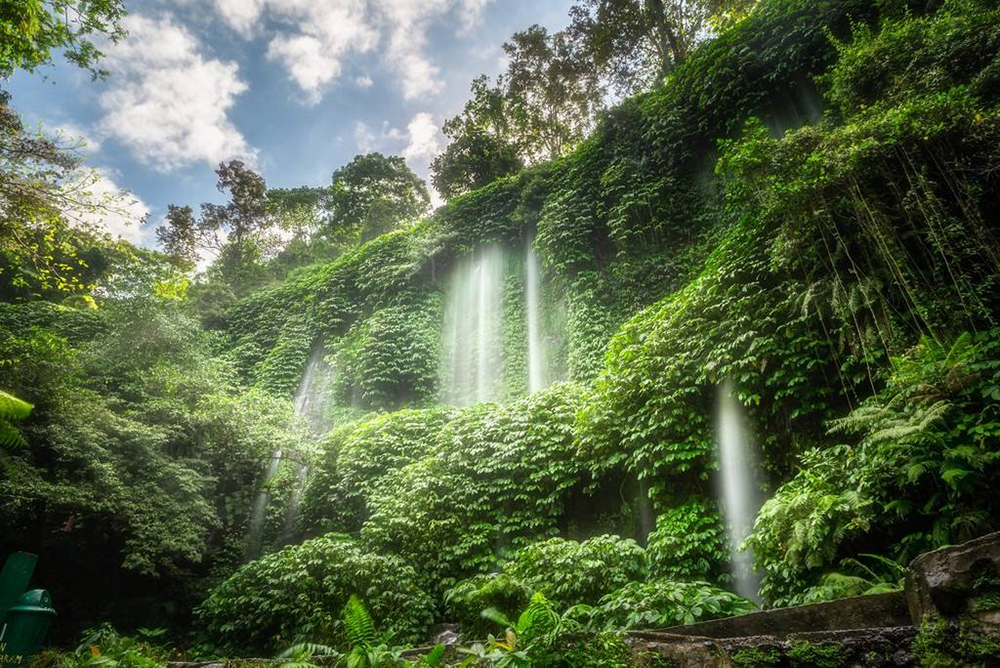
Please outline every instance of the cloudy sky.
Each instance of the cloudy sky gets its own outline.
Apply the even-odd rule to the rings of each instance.
[[[497,74],[502,68],[502,43],[514,32],[536,22],[555,30],[564,27],[572,0],[127,0],[129,39],[110,49],[104,65],[112,73],[106,81],[92,82],[88,74],[62,62],[31,75],[18,73],[8,84],[14,106],[30,123],[86,140],[86,153],[100,180],[92,189],[98,194],[126,188],[135,195],[128,214],[104,221],[109,228],[132,241],[149,245],[168,205],[221,201],[211,170],[221,161],[239,157],[255,165],[272,187],[327,184],[332,171],[360,152],[375,150],[404,156],[412,168],[426,179],[428,163],[442,147],[441,123],[462,108],[472,79],[480,73]],[[139,229],[126,218],[148,214],[146,227]]]

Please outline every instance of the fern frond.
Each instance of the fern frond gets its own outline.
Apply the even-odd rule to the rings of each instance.
[[[519,617],[516,629],[520,635],[527,639],[540,637],[554,630],[558,621],[547,600],[541,592],[535,592],[528,606]]]
[[[438,668],[444,666],[444,658],[446,651],[446,646],[443,644],[439,644],[432,648],[430,652],[422,657],[422,664],[432,668]]]
[[[352,594],[344,608],[343,615],[343,620],[348,640],[352,648],[362,648],[366,649],[375,645],[377,638],[374,622],[370,614],[358,596]]]
[[[504,614],[494,607],[489,607],[481,612],[481,617],[497,624],[503,628],[509,628],[515,625]]]
[[[26,419],[33,409],[32,405],[8,393],[0,391],[0,448],[13,448],[24,447],[26,443],[21,435],[11,423]]]
[[[26,419],[34,406],[6,392],[0,391],[0,420],[14,421],[18,421]]]
[[[293,645],[284,650],[276,656],[277,659],[285,659],[318,656],[336,656],[340,654],[333,648],[326,645],[306,642]]]

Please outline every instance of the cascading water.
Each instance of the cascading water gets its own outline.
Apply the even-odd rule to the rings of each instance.
[[[248,561],[260,555],[262,549],[264,525],[268,503],[270,499],[269,483],[277,473],[282,457],[282,452],[279,448],[273,453],[258,493],[253,504],[248,530],[247,553]]]
[[[322,433],[324,425],[323,402],[325,395],[324,389],[328,380],[329,371],[324,361],[324,352],[321,346],[312,351],[293,401],[296,414],[306,419],[313,435]],[[248,531],[248,559],[253,559],[260,555],[263,544],[263,534],[267,511],[270,500],[270,481],[276,476],[283,458],[283,451],[279,448],[273,453],[252,508]],[[293,529],[297,518],[299,496],[308,474],[308,465],[304,460],[295,459],[296,480],[286,507],[284,526],[285,536],[289,535]]]
[[[325,352],[323,346],[317,346],[312,352],[294,398],[296,414],[306,419],[312,435],[321,435],[325,430],[325,420],[324,411],[326,394],[325,389],[332,373],[324,358]],[[298,514],[300,496],[309,472],[308,464],[304,459],[296,463],[296,479],[286,509],[284,524],[284,530],[286,537],[293,533]]]
[[[499,398],[502,378],[502,306],[504,271],[504,252],[499,246],[490,246],[481,249],[471,258],[460,263],[456,269],[448,294],[444,332],[445,363],[442,382],[445,402],[457,406],[467,406],[479,402],[493,401]]]
[[[727,380],[719,387],[716,411],[716,430],[720,468],[720,494],[722,501],[722,514],[727,527],[730,549],[730,562],[738,594],[758,602],[759,577],[753,570],[753,557],[751,551],[739,549],[752,531],[754,522],[761,505],[761,497],[757,483],[760,478],[759,467],[743,407],[736,396],[732,382]]]
[[[540,300],[541,269],[539,259],[534,249],[533,240],[528,239],[525,263],[525,301],[528,337],[528,384],[530,393],[534,393],[545,389],[548,385],[548,379],[547,354],[545,340],[542,334],[540,319]]]

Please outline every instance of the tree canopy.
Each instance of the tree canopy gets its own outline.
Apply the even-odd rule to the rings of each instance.
[[[99,66],[103,54],[98,46],[100,36],[114,43],[127,36],[123,23],[126,12],[123,0],[0,0],[0,76],[8,77],[17,69],[34,70],[39,66],[51,63],[52,53],[61,49],[67,60],[91,72],[95,77],[107,75]]]
[[[430,197],[426,185],[406,164],[404,158],[397,156],[386,157],[379,152],[356,156],[350,163],[334,171],[330,188],[322,202],[325,214],[324,231],[333,238],[341,238],[367,240],[389,231],[405,222],[414,220],[429,211]]]

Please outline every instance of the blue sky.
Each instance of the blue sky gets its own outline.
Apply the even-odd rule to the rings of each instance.
[[[134,197],[103,221],[108,230],[147,246],[168,205],[221,201],[212,171],[217,163],[237,156],[255,165],[271,187],[327,184],[333,170],[370,149],[403,156],[416,172],[426,178],[428,163],[443,146],[442,122],[462,109],[472,79],[480,73],[495,74],[503,68],[501,44],[514,32],[537,22],[553,30],[564,27],[572,0],[127,0],[129,39],[107,49],[108,80],[92,82],[88,74],[62,62],[32,74],[17,73],[7,84],[14,106],[29,123],[86,140],[88,163],[99,171],[96,195],[127,189]],[[129,221],[145,213],[149,220],[141,230]]]

